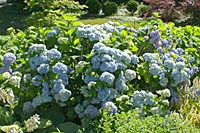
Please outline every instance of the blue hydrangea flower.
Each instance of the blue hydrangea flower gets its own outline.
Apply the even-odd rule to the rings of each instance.
[[[104,82],[108,83],[108,85],[112,86],[114,82],[115,78],[116,77],[112,74],[108,72],[103,72],[101,76],[100,75],[100,79],[103,83]]]
[[[144,36],[143,40],[145,40],[143,41],[149,40],[149,36]]]
[[[195,58],[194,57],[190,57],[192,58],[188,61],[191,63],[195,61]]]
[[[155,114],[161,115],[162,113],[162,109],[161,111],[160,107],[152,107],[151,110],[150,110],[152,115],[157,115]]]
[[[163,51],[163,50],[160,46],[158,49],[157,47],[157,52],[161,53],[162,55]]]
[[[23,108],[24,109],[22,109],[25,114],[26,112],[26,114],[31,112],[33,109],[32,103],[29,101],[28,101],[24,103]]]
[[[43,64],[47,63],[49,59],[48,60],[47,53],[45,51],[44,53],[40,53],[39,58],[41,64]]]
[[[71,95],[71,91],[66,89],[61,89],[58,94],[59,96],[59,100],[63,101],[61,102],[66,102],[69,98]]]
[[[86,86],[82,86],[81,88],[81,92],[84,96],[85,97],[91,97],[93,95],[90,94],[89,96],[88,92],[89,88]]]
[[[52,102],[52,97],[46,94],[41,95],[42,97],[42,102],[45,103]]]
[[[97,108],[92,105],[88,105],[84,112],[84,114],[88,116],[88,115],[92,118],[93,118],[97,116],[97,112],[98,112]]]
[[[118,63],[116,63],[117,69],[120,70],[124,70],[125,68],[125,64],[120,62]]]
[[[165,66],[170,70],[174,68],[176,64],[175,63],[173,60],[165,60],[164,63]]]
[[[39,57],[37,56],[35,56],[29,60],[29,64],[33,70],[36,70],[37,68],[41,63],[41,61]]]
[[[168,81],[168,79],[166,78],[161,78],[159,84],[163,87],[165,87],[167,85]]]
[[[16,59],[16,56],[12,53],[6,53],[4,56],[3,60],[3,64],[6,66],[11,66],[9,65],[13,64]]]
[[[33,53],[31,52],[39,53],[43,51],[46,51],[46,45],[42,44],[33,44],[29,49],[28,53]]]
[[[162,39],[161,42],[164,48],[167,48],[168,46],[168,41],[166,39]]]
[[[61,54],[57,49],[52,49],[47,51],[47,55],[48,59],[60,59],[62,55]]]
[[[125,75],[126,79],[130,81],[134,79],[135,77],[136,79],[136,72],[134,70],[128,69],[125,71]]]
[[[44,78],[39,75],[36,75],[36,76],[32,78],[32,82],[31,82],[34,86],[38,86],[37,87],[41,85],[41,83],[42,79]]]
[[[177,48],[178,54],[181,55],[183,54],[183,49],[179,48]]]
[[[162,61],[158,61],[157,63],[159,66],[163,65],[163,62]]]
[[[183,41],[179,38],[178,40],[177,38],[177,42],[180,43]]]
[[[60,74],[59,76],[58,74],[58,79],[62,80],[62,84],[65,86],[69,85],[68,84],[68,75],[66,74]]]
[[[177,62],[183,62],[185,60],[180,56],[179,55],[176,59]]]
[[[156,75],[157,76],[161,73],[162,69],[161,67],[156,64],[152,64],[150,68],[149,67],[149,71],[152,75]]]
[[[51,90],[51,94],[53,94],[58,93],[61,89],[65,89],[65,86],[63,84],[61,79],[58,79],[55,83],[52,89]]]
[[[136,65],[137,64],[139,63],[139,57],[138,59],[137,55],[131,55],[131,59],[132,63]]]
[[[86,74],[84,80],[85,83],[87,84],[92,81],[96,81],[99,80],[99,77],[92,77]]]
[[[180,83],[182,83],[182,82],[187,80],[188,78],[188,76],[186,72],[184,71],[179,72],[178,69],[174,69],[171,74],[171,75],[175,81],[174,87],[175,86]]]
[[[117,112],[118,108],[115,106],[113,102],[107,102],[103,104],[103,108],[109,111],[108,114],[115,113]]]
[[[0,68],[0,74],[2,74],[6,72],[12,73],[12,69],[9,68],[9,66],[4,66]]]
[[[33,108],[37,108],[36,107],[41,105],[43,102],[43,97],[40,95],[37,96],[33,99],[32,104]]]
[[[121,73],[120,73],[118,78],[116,80],[115,84],[115,88],[117,88],[117,90],[121,92],[121,91],[129,89],[128,88],[128,86],[126,84],[126,79],[124,75],[124,73],[122,70]]]
[[[41,74],[42,75],[43,74],[47,74],[49,71],[49,64],[42,64],[37,68],[37,72]]]
[[[156,60],[157,62],[157,58],[155,54],[151,53],[145,53],[143,56],[145,60],[151,62],[152,60]]]
[[[100,60],[99,56],[94,56],[91,60],[91,62],[94,68],[99,68],[100,66]]]
[[[78,103],[74,109],[75,113],[79,115],[79,116],[81,119],[84,115],[84,107],[81,105],[79,104]]]
[[[104,54],[100,56],[101,63],[102,62],[106,62],[109,61],[107,62],[113,61],[113,59],[110,55],[106,54]]]
[[[113,73],[114,72],[117,70],[117,64],[116,66],[115,62],[105,62],[100,66],[100,70],[103,71],[109,71]]]
[[[185,63],[183,62],[177,62],[176,64],[176,68],[181,69],[185,68]]]
[[[50,94],[49,89],[49,84],[48,83],[44,81],[42,84],[43,85],[42,92],[43,95],[49,95]]]
[[[56,63],[52,68],[53,73],[56,73],[60,75],[67,73],[71,72],[70,71],[68,66],[62,63]]]
[[[105,101],[108,97],[110,94],[110,89],[109,88],[105,88],[105,90],[102,90],[98,91],[98,100],[103,101]]]

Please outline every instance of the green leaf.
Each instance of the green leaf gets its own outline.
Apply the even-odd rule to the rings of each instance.
[[[154,12],[152,15],[157,18],[159,17],[159,13]]]
[[[62,132],[67,133],[74,133],[78,131],[80,127],[80,126],[77,125],[77,124],[70,122],[67,122],[57,125],[58,129]]]
[[[61,110],[59,106],[55,105],[54,106],[48,109],[47,111],[43,112],[41,116],[42,116],[42,118],[50,120],[55,124],[57,124],[61,123],[65,121],[65,117]]]
[[[75,28],[71,28],[67,33],[71,36],[73,34],[75,30]]]
[[[129,43],[131,51],[135,52],[139,50],[138,49],[130,39]]]
[[[39,124],[38,128],[46,128],[52,125],[52,124],[51,120],[41,118],[40,120],[40,124]]]
[[[78,21],[77,22],[73,22],[73,24],[71,25],[75,26],[83,24],[82,22]]]
[[[195,52],[193,51],[197,52],[197,49],[195,48],[187,48],[186,51],[191,52]]]
[[[170,27],[174,27],[176,25],[172,22],[169,22],[168,25]]]

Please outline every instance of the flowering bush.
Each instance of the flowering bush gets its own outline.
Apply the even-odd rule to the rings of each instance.
[[[118,22],[107,22],[101,25],[85,25],[76,21],[76,17],[63,15],[63,20],[57,21],[56,26],[51,28],[42,28],[30,27],[24,31],[20,31],[15,34],[15,29],[9,28],[9,35],[0,40],[1,47],[0,66],[0,101],[0,120],[0,125],[11,125],[10,131],[31,131],[35,130],[47,132],[56,132],[58,126],[60,131],[67,132],[72,130],[76,132],[80,127],[78,124],[87,117],[88,118],[100,120],[103,112],[107,111],[110,116],[120,113],[125,113],[133,109],[138,108],[140,112],[138,116],[143,118],[158,115],[164,117],[174,111],[179,111],[183,115],[183,119],[192,120],[193,123],[198,124],[197,120],[192,117],[198,115],[198,111],[199,86],[197,82],[191,82],[194,78],[199,76],[199,32],[199,27],[177,27],[172,23],[165,24],[159,19],[155,18],[157,14],[154,14],[154,18],[149,18],[145,21],[141,23],[139,28],[128,27],[120,21]],[[188,108],[182,104],[185,103],[195,105],[194,108],[187,117]],[[21,123],[25,122],[25,127],[16,126],[15,120]],[[5,128],[0,128],[2,131],[6,132]],[[39,114],[40,118],[35,114]],[[76,121],[76,124],[71,122]],[[31,119],[26,121],[29,117]]]

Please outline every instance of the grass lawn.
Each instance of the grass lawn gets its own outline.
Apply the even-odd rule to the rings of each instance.
[[[14,27],[16,29],[24,30],[26,28],[26,24],[25,20],[26,18],[30,13],[26,11],[23,10],[22,5],[18,4],[10,4],[6,5],[0,5],[0,35],[6,35],[8,27]],[[90,25],[98,24],[102,24],[108,21],[112,21],[117,22],[117,20],[105,18],[89,18],[85,17],[87,18],[83,18],[79,20],[85,24],[92,24]],[[126,23],[128,27],[135,27],[135,28],[139,26],[139,24],[138,23],[128,22],[124,21],[123,23]]]
[[[91,18],[89,19],[81,19],[80,21],[84,23],[85,24],[89,24],[93,25],[98,24],[102,24],[108,21],[118,22],[117,21],[117,20],[110,19],[104,18]],[[134,27],[135,28],[139,26],[139,25],[140,24],[131,22],[123,21],[123,23],[127,24],[128,27]]]
[[[26,28],[25,18],[29,15],[29,14],[21,9],[18,8],[21,8],[20,5],[12,4],[8,4],[10,5],[1,5],[0,8],[0,35],[6,35],[7,29],[7,28],[12,27],[16,28],[14,29],[18,29],[22,30]]]

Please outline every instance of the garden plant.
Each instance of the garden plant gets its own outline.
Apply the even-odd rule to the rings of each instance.
[[[27,132],[87,132],[183,132],[199,132],[200,126],[199,102],[200,98],[200,75],[199,71],[200,63],[200,27],[193,26],[177,27],[173,22],[165,23],[160,19],[158,13],[153,13],[153,16],[140,23],[139,28],[128,27],[120,21],[116,22],[109,21],[100,25],[85,25],[78,21],[77,16],[73,15],[70,16],[62,12],[58,18],[47,19],[53,22],[53,25],[31,26],[23,31],[12,28],[8,28],[8,35],[0,37],[0,132],[18,133]],[[90,11],[91,0],[87,0],[89,13],[99,13],[97,12]],[[27,1],[31,6],[35,5],[31,1]],[[47,17],[49,13],[47,10]]]

